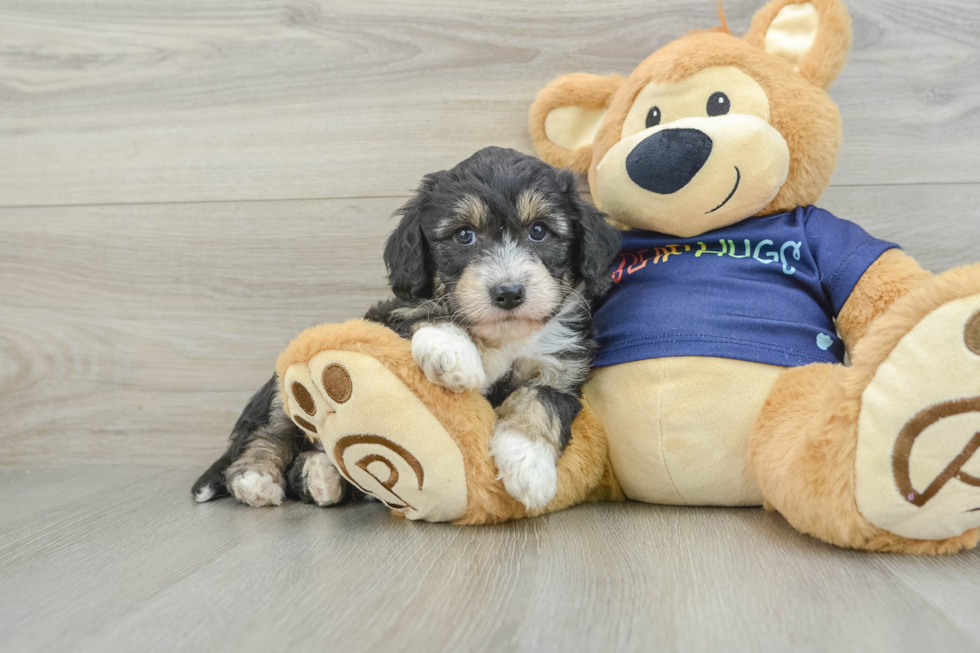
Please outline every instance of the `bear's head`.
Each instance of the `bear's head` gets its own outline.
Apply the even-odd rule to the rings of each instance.
[[[842,134],[840,113],[825,91],[844,66],[851,41],[850,17],[840,0],[773,0],[755,15],[750,30],[742,39],[731,35],[722,17],[722,27],[690,33],[666,45],[641,63],[628,77],[573,74],[557,79],[540,92],[530,112],[530,128],[539,156],[549,163],[588,174],[593,200],[616,221],[625,225],[687,238],[755,216],[781,212],[815,202],[829,183],[838,155]]]

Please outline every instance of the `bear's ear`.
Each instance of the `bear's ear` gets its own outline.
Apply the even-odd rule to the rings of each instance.
[[[601,76],[581,73],[575,73],[558,78],[540,91],[530,110],[529,126],[539,158],[552,165],[570,169],[582,174],[587,173],[591,164],[593,140],[613,97],[624,81],[620,75]]]
[[[791,63],[800,75],[815,85],[826,90],[844,67],[852,39],[851,20],[843,3],[839,0],[773,0],[755,14],[750,30],[744,38],[747,42]]]

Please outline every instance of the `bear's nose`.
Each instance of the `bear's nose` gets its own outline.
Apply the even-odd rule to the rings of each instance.
[[[662,130],[646,138],[633,148],[626,158],[626,170],[631,180],[643,189],[660,194],[671,194],[681,189],[691,181],[707,161],[712,149],[712,139],[701,130],[685,128]]]
[[[519,285],[510,285],[506,286],[498,285],[491,288],[491,295],[496,306],[504,310],[512,310],[522,304],[525,298],[525,290],[523,286]]]

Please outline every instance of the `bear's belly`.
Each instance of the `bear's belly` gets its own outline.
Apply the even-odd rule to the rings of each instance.
[[[608,434],[610,462],[627,498],[652,503],[683,505],[713,505],[734,506],[761,505],[762,495],[749,467],[749,436],[751,427],[776,379],[785,368],[738,360],[698,357],[673,357],[644,360],[597,369],[585,388],[586,398],[603,422]]]

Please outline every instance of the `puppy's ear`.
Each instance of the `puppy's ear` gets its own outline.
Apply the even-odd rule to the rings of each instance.
[[[607,221],[605,214],[592,205],[582,200],[578,192],[575,175],[569,171],[559,171],[558,180],[561,189],[578,212],[579,218],[575,223],[579,238],[580,246],[578,261],[578,271],[586,286],[586,292],[590,298],[600,298],[607,292],[612,283],[610,271],[611,265],[621,246],[621,232]]]
[[[422,229],[422,216],[426,203],[431,180],[425,178],[416,195],[399,209],[395,214],[401,216],[400,223],[387,239],[384,247],[383,258],[388,271],[388,280],[393,292],[398,298],[409,301],[432,298],[433,286],[430,272],[430,259],[427,242]]]

